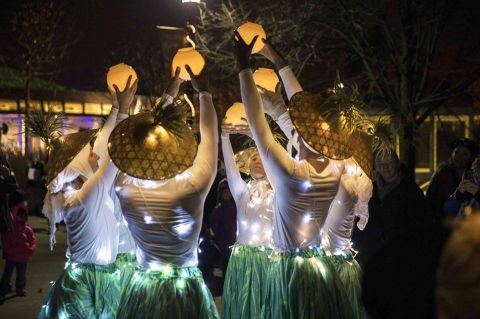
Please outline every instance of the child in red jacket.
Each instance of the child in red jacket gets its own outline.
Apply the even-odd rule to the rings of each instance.
[[[3,238],[5,257],[6,261],[3,275],[0,284],[0,300],[4,300],[4,295],[10,283],[14,268],[16,269],[16,292],[18,296],[26,296],[25,288],[26,282],[26,266],[29,259],[33,254],[36,249],[36,240],[32,228],[28,226],[28,208],[22,203],[21,203],[12,208],[13,228],[3,234]]]

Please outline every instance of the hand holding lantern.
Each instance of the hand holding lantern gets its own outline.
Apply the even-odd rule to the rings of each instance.
[[[122,91],[120,91],[117,85],[113,83],[113,87],[116,92],[112,92],[113,104],[118,103],[119,107],[119,112],[122,113],[128,114],[128,111],[135,97],[135,94],[137,90],[138,79],[137,78],[131,86],[130,84],[132,80],[132,76],[130,75],[126,83],[125,89]]]
[[[165,92],[168,95],[174,98],[177,96],[181,85],[184,81],[184,80],[179,77],[180,75],[181,69],[178,65],[175,70],[175,72],[174,76],[170,81],[168,86]]]
[[[193,87],[196,92],[199,93],[204,91],[209,92],[209,80],[207,71],[205,69],[197,76],[194,74],[191,68],[188,64],[187,65],[186,63],[185,68],[189,75]]]
[[[272,119],[276,121],[281,115],[288,111],[285,102],[281,93],[281,85],[279,82],[276,87],[275,92],[272,92],[261,87],[257,86],[259,90],[262,100],[264,108],[265,113],[269,115]]]
[[[250,59],[253,47],[258,38],[258,36],[253,37],[252,41],[248,44],[247,44],[238,32],[239,31],[234,31],[234,35],[233,37],[235,45],[235,53],[240,70],[240,71],[246,69],[250,68]]]

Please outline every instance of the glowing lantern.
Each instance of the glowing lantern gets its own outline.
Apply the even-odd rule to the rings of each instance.
[[[248,44],[252,41],[255,36],[258,35],[258,37],[253,47],[252,52],[253,53],[258,53],[264,46],[262,39],[266,39],[266,34],[262,26],[258,24],[250,22],[245,22],[247,23],[242,24],[237,30],[245,42]]]
[[[203,69],[205,65],[205,61],[202,55],[192,47],[184,48],[179,49],[173,58],[172,63],[172,78],[175,74],[176,67],[180,67],[181,71],[179,77],[184,80],[189,81],[190,77],[184,66],[187,64],[189,65],[194,75],[199,75]]]
[[[110,67],[107,75],[107,83],[109,88],[114,92],[113,84],[115,84],[118,88],[121,91],[125,90],[126,84],[130,75],[132,76],[131,83],[132,85],[138,77],[134,69],[130,66],[123,63],[121,63],[114,66]]]
[[[247,117],[245,112],[243,103],[236,102],[228,109],[225,115],[225,124],[237,126],[243,126],[248,125],[247,121],[246,120]]]
[[[276,86],[279,83],[279,79],[277,75],[273,69],[264,68],[260,68],[253,73],[253,77],[255,84],[271,92],[275,92]]]

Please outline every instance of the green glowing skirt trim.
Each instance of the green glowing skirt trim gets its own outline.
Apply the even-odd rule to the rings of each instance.
[[[345,288],[348,297],[351,303],[353,312],[353,318],[359,319],[363,319],[367,318],[366,312],[361,297],[361,282],[362,272],[360,266],[350,253],[340,255],[334,255],[327,257],[329,258]]]
[[[77,319],[94,318],[98,318],[107,319],[116,317],[118,307],[123,288],[119,283],[118,279],[121,274],[114,263],[107,265],[99,265],[67,261],[65,268],[60,274],[58,278],[50,288],[42,307],[37,317],[38,319],[49,318],[73,318]]]
[[[268,273],[269,263],[268,255],[271,254],[271,249],[262,246],[258,247],[240,244],[235,244],[233,247],[226,274],[223,291],[222,302],[222,318],[226,319],[257,318],[261,318],[261,311],[266,293],[266,278]]]
[[[320,248],[303,248],[298,250],[273,254],[270,259],[270,267],[268,275],[267,292],[265,303],[262,312],[262,318],[283,319],[310,318],[314,319],[321,318],[349,319],[353,318],[352,310],[342,283],[333,266]]]
[[[200,271],[197,267],[175,268],[177,267],[163,266],[161,270],[150,271],[138,265],[129,284],[121,299],[117,318],[126,318],[130,319],[135,318],[196,318],[202,319],[211,318],[219,318],[218,313],[211,294],[204,282]]]

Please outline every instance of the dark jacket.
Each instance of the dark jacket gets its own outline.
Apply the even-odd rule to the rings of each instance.
[[[398,177],[402,179],[386,194],[382,200],[379,194],[379,182],[373,182],[373,191],[372,196],[369,202],[369,217],[367,225],[361,235],[361,242],[359,248],[359,258],[363,263],[391,238],[400,233],[419,225],[431,222],[432,219],[428,211],[424,194],[415,182],[405,177]]]
[[[434,214],[437,220],[441,220],[444,216],[444,204],[448,199],[456,190],[461,180],[461,177],[459,177],[454,169],[447,163],[444,163],[439,166],[437,170],[433,176],[426,194],[428,204],[430,208]]]

